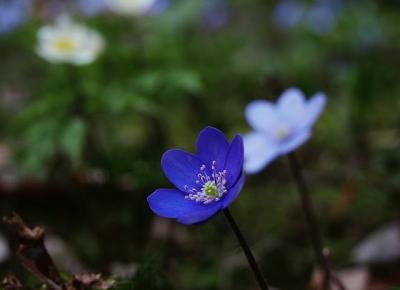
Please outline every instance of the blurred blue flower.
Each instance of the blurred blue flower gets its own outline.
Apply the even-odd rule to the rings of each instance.
[[[326,96],[322,93],[317,93],[308,100],[305,100],[304,94],[297,88],[290,88],[283,92],[276,104],[265,100],[260,100],[254,101],[248,105],[245,111],[245,115],[249,124],[254,130],[244,137],[245,158],[244,169],[246,173],[255,173],[260,171],[278,156],[290,153],[306,142],[310,138],[312,128],[323,110],[326,102]]]
[[[243,164],[244,155],[243,142],[242,138],[237,134],[230,144],[224,134],[217,129],[210,127],[206,127],[199,135],[196,146],[197,151],[196,155],[187,152],[179,149],[173,149],[168,151],[163,155],[161,163],[162,168],[165,174],[171,182],[175,185],[176,189],[158,189],[151,194],[147,199],[151,210],[158,215],[164,217],[177,219],[177,221],[183,224],[195,224],[203,222],[209,219],[220,211],[228,207],[236,198],[241,190],[244,183]]]
[[[5,34],[14,31],[17,27],[21,25],[29,14],[31,9],[31,0],[0,0],[0,34]]]
[[[330,8],[335,15],[337,15],[342,9],[343,5],[342,0],[320,0],[316,1],[315,5],[322,5]]]
[[[103,12],[107,9],[107,7],[104,1],[105,0],[75,0],[75,4],[81,13],[85,15],[90,16],[96,15]]]
[[[319,0],[307,10],[307,22],[309,29],[313,32],[317,34],[325,34],[330,32],[336,23],[337,15],[339,13],[341,6],[341,1],[337,0]]]
[[[228,22],[230,14],[229,11],[229,6],[227,0],[204,0],[201,15],[201,22],[203,27],[207,29],[211,29],[211,30],[220,28]]]
[[[277,27],[285,30],[294,28],[300,25],[306,25],[311,32],[318,34],[325,34],[331,31],[342,8],[342,4],[341,0],[317,0],[311,5],[306,5],[303,1],[297,0],[281,0],[276,6],[274,12],[274,22]]]
[[[276,26],[282,29],[288,29],[296,27],[302,20],[306,11],[305,5],[295,0],[281,0],[276,6],[274,10],[274,15],[273,20]]]
[[[151,9],[150,8],[149,14],[154,15],[158,15],[162,13],[168,8],[170,4],[170,0],[157,0]]]
[[[309,9],[307,17],[308,23],[310,30],[317,34],[326,34],[326,33],[330,32],[335,22],[335,18],[336,18],[332,11],[327,7],[322,5],[316,5],[314,6]]]

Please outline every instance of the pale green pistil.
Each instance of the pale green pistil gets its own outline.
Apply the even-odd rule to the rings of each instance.
[[[219,195],[218,189],[214,181],[207,181],[203,186],[202,191],[207,195],[211,197],[218,197]]]
[[[276,130],[276,135],[277,139],[282,141],[287,139],[290,135],[291,134],[291,130],[287,127],[281,127]]]

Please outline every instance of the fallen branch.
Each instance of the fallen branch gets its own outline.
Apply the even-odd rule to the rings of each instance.
[[[114,281],[110,280],[103,280],[100,274],[89,274],[73,275],[71,279],[67,281],[63,281],[60,273],[44,245],[45,231],[42,227],[29,228],[24,222],[20,216],[14,213],[11,217],[4,217],[3,220],[8,227],[12,234],[15,254],[21,265],[34,275],[38,280],[54,290],[83,290],[94,289],[106,290],[110,288],[114,285]],[[8,275],[3,282],[9,288],[4,290],[26,290],[15,276]]]

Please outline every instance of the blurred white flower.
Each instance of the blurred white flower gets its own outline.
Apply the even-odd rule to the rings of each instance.
[[[59,17],[54,25],[47,25],[40,28],[37,34],[38,41],[37,52],[41,57],[50,62],[55,63],[68,63],[76,65],[84,65],[92,63],[97,57],[104,47],[103,37],[98,32],[83,25],[75,22],[64,14],[63,16]]]
[[[140,15],[145,14],[151,11],[151,10],[156,4],[157,0],[105,0],[106,3],[110,10],[111,10],[116,13],[124,15]]]
[[[6,239],[1,233],[0,235],[0,263],[1,263],[5,261],[9,258],[10,254],[10,251],[7,240]]]
[[[372,233],[368,236],[355,247],[352,253],[353,261],[359,264],[365,264],[384,263],[394,261],[400,259],[400,225],[397,223],[393,223],[383,227]]]

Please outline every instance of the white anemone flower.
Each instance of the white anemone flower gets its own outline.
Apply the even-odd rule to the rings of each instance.
[[[148,13],[155,4],[156,4],[157,0],[105,0],[106,3],[110,10],[116,13],[129,16],[132,15],[142,15]]]
[[[75,22],[67,16],[64,15],[59,17],[54,25],[47,25],[40,28],[37,34],[38,42],[36,50],[39,55],[46,60],[52,63],[67,63],[75,65],[84,65],[92,63],[97,57],[104,47],[104,41],[102,36],[98,32],[83,25]]]

